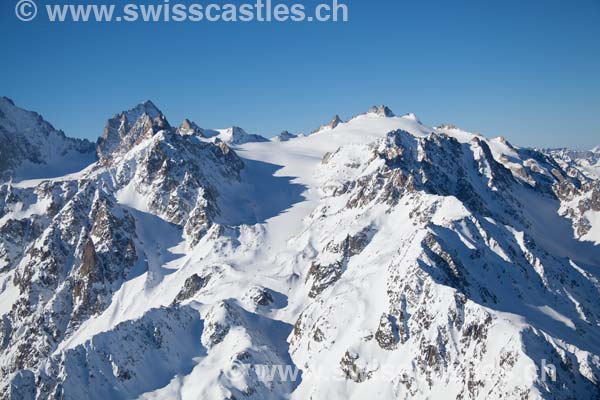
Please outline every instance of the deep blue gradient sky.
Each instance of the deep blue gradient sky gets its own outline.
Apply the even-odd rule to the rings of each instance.
[[[350,10],[350,23],[337,23],[72,23],[52,24],[39,18],[29,24],[18,21],[13,13],[16,0],[0,1],[0,95],[11,97],[21,107],[35,110],[69,135],[94,139],[101,134],[106,118],[145,99],[152,99],[175,126],[186,116],[204,127],[240,126],[251,132],[271,136],[284,129],[304,133],[329,120],[335,112],[346,118],[366,110],[370,105],[385,103],[397,113],[414,112],[427,124],[453,123],[465,129],[489,136],[504,135],[516,145],[590,148],[600,144],[600,0],[471,0],[467,1],[399,0],[347,0]]]

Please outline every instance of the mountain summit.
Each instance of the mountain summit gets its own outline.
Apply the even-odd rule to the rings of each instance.
[[[391,109],[384,105],[380,105],[382,106],[374,106],[369,109],[368,113],[373,114],[375,114],[382,117],[392,117],[395,115],[394,114],[391,110]]]
[[[171,128],[165,117],[159,109],[150,101],[146,101],[129,110],[119,113],[107,121],[102,137],[98,139],[97,146],[98,157],[102,160],[106,160],[125,153],[141,141],[148,138],[161,131],[169,130]]]
[[[86,140],[67,138],[62,131],[57,130],[38,113],[27,111],[16,106],[12,100],[6,97],[0,97],[0,182],[12,179],[50,178],[77,171],[95,161],[96,156],[93,145]]]

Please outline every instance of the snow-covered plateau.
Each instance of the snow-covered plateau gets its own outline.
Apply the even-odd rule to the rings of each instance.
[[[491,139],[450,126],[427,127],[413,114],[397,116],[384,105],[345,121],[337,116],[307,136],[285,132],[271,140],[236,127],[208,130],[187,119],[177,127],[150,101],[111,117],[96,144],[67,137],[35,113],[18,108],[10,99],[0,97],[0,398],[7,399],[518,399],[600,399],[600,151],[544,150],[517,147],[501,137]]]

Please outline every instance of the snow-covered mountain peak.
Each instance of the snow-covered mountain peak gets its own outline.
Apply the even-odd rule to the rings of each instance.
[[[191,121],[187,118],[185,118],[177,129],[179,133],[186,134],[193,134],[202,136],[202,130],[196,123]]]
[[[154,119],[159,116],[163,114],[153,102],[149,100],[147,100],[124,112],[130,124],[133,124],[137,120],[145,113],[150,119]]]
[[[278,135],[272,138],[274,139],[271,140],[276,141],[284,142],[298,137],[298,135],[293,134],[286,130],[284,130]]]
[[[125,153],[141,141],[150,137],[160,131],[172,129],[164,115],[151,101],[146,101],[128,110],[115,115],[115,116],[107,121],[103,134],[98,140],[97,145],[97,152],[100,159],[104,161]]]
[[[402,118],[414,121],[420,124],[421,124],[421,122],[417,115],[413,113],[408,113],[401,116],[401,118]]]
[[[34,135],[39,132],[49,133],[54,132],[64,138],[64,134],[62,131],[58,131],[37,112],[25,110],[16,106],[13,100],[7,97],[2,97],[0,100],[0,118],[2,118],[2,123],[5,129],[10,129],[13,134],[21,136]]]
[[[96,158],[93,144],[86,140],[68,138],[62,131],[57,130],[38,113],[19,108],[12,100],[3,96],[0,100],[0,181],[11,179],[17,180],[54,177],[77,171],[94,162]]]
[[[319,133],[325,131],[329,131],[333,130],[339,126],[341,124],[345,122],[340,118],[341,117],[337,114],[333,116],[333,117],[330,121],[330,122],[321,126],[312,132],[311,134],[314,134]]]
[[[381,117],[394,117],[395,115],[390,108],[385,105],[380,105],[382,106],[373,106],[369,109],[368,113],[377,115]]]
[[[335,129],[339,124],[343,123],[343,121],[340,117],[340,116],[336,114],[329,123],[328,125],[331,129]]]
[[[232,126],[232,127],[217,131],[220,133],[215,137],[230,145],[239,145],[247,143],[258,142],[268,142],[268,139],[260,135],[247,133],[244,129],[236,126]]]

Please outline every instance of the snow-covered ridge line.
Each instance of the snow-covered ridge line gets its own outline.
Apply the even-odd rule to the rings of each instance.
[[[37,113],[18,108],[10,98],[0,97],[0,181],[55,177],[78,171],[96,160],[96,156],[93,144],[86,140],[69,138],[65,136],[64,132],[57,130]]]

